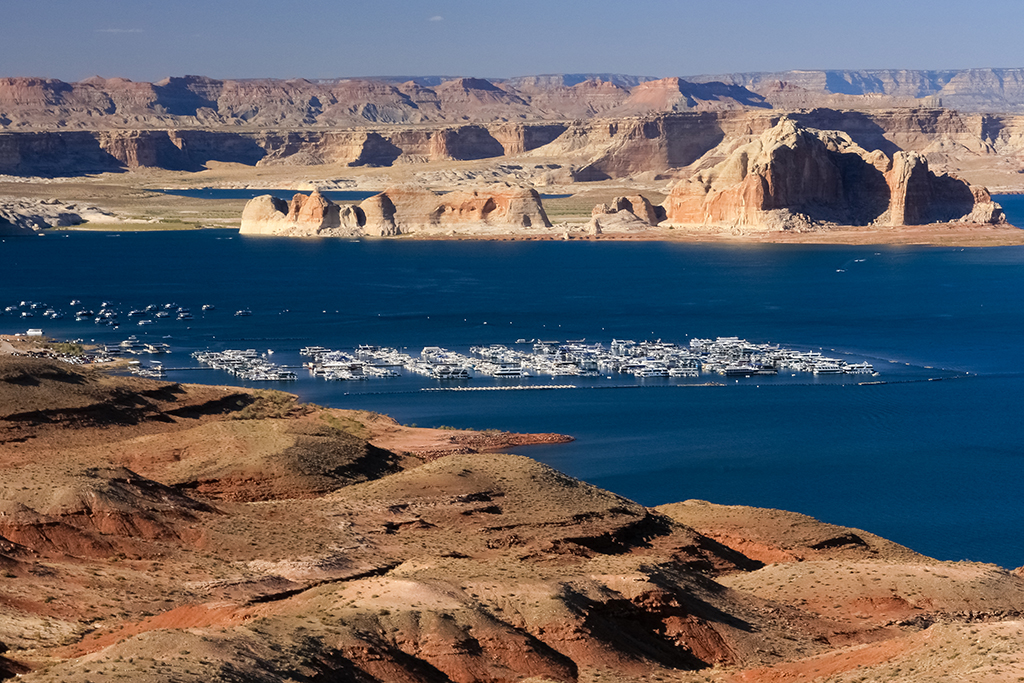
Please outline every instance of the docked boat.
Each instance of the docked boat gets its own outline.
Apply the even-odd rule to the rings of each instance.
[[[432,375],[435,379],[444,380],[454,380],[469,379],[470,377],[468,370],[462,367],[449,366],[445,365],[434,366]]]
[[[517,364],[502,364],[495,369],[491,376],[498,378],[519,378],[525,376],[521,365]]]
[[[874,370],[873,365],[865,361],[864,362],[851,364],[847,365],[845,372],[848,374],[873,374]]]
[[[822,359],[816,363],[813,370],[813,374],[817,375],[834,374],[843,374],[843,368],[838,361],[830,359]]]

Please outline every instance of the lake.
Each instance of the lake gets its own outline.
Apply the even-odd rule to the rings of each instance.
[[[679,381],[593,378],[574,382],[576,390],[425,393],[426,378],[331,383],[299,373],[299,382],[275,385],[321,405],[382,411],[405,423],[568,433],[578,439],[571,444],[522,448],[519,452],[650,506],[689,498],[797,510],[834,523],[864,528],[935,557],[1024,565],[1024,507],[1019,502],[1024,461],[1020,417],[1024,409],[1024,298],[1024,248],[985,249],[787,245],[712,245],[611,242],[436,242],[242,238],[233,229],[172,232],[67,232],[27,238],[5,238],[1,245],[0,308],[29,299],[71,311],[72,298],[96,310],[105,299],[123,310],[170,302],[193,309],[194,321],[159,321],[145,328],[125,323],[116,330],[68,318],[53,321],[0,316],[0,331],[11,333],[37,326],[56,336],[116,343],[130,334],[172,345],[167,366],[190,367],[192,349],[271,348],[276,363],[299,364],[298,349],[311,343],[337,348],[377,343],[416,351],[429,344],[452,348],[536,338],[609,343],[614,338],[671,340],[734,335],[873,362],[885,384],[865,385],[810,376],[718,381],[726,386],[702,387]],[[191,369],[169,373],[172,380],[229,383],[233,378],[218,371]],[[232,315],[242,307],[253,310],[250,318]]]

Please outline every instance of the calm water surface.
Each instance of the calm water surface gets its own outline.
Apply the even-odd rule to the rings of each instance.
[[[276,363],[299,364],[298,348],[312,343],[338,348],[367,343],[419,349],[428,344],[463,350],[476,343],[512,343],[518,338],[609,340],[655,338],[684,342],[690,338],[733,335],[871,360],[888,383],[874,386],[809,377],[746,380],[708,389],[651,379],[638,388],[608,388],[636,382],[631,378],[574,380],[577,390],[508,392],[422,392],[430,382],[419,378],[334,384],[306,377],[283,387],[321,405],[378,410],[408,423],[571,433],[574,444],[524,448],[522,452],[578,477],[650,505],[693,498],[788,509],[875,532],[936,557],[1024,565],[1021,418],[1024,407],[1024,250],[897,247],[751,246],[605,243],[412,242],[242,238],[230,230],[156,233],[69,233],[0,242],[0,308],[27,298],[69,308],[72,297],[95,309],[106,299],[124,309],[171,301],[191,308],[197,320],[111,330],[88,323],[0,318],[0,332],[43,326],[48,334],[114,342],[133,334],[174,347],[167,365],[189,366],[188,352],[197,348],[273,348]],[[232,378],[214,371],[184,370],[172,374],[172,380],[229,383]],[[231,312],[247,306],[254,316],[234,317]],[[217,310],[200,316],[201,304],[214,304]]]

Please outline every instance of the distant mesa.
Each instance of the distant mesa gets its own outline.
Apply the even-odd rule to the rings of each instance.
[[[762,96],[740,85],[731,85],[719,82],[693,83],[680,78],[667,78],[659,80],[645,82],[634,87],[623,104],[611,111],[610,115],[642,114],[656,112],[718,111],[740,109],[748,107],[771,109],[771,105]]]
[[[824,107],[863,110],[946,106],[965,112],[1024,113],[1024,68],[933,71],[895,70],[813,70],[654,78],[612,74],[541,75],[502,79],[462,77],[223,80],[193,75],[172,77],[153,83],[95,76],[76,83],[29,77],[0,78],[0,129],[22,132],[44,130],[162,130],[177,128],[237,129],[332,128],[388,124],[488,123],[514,121],[555,121],[656,112],[713,111],[772,108],[790,110]]]
[[[299,193],[288,203],[269,195],[262,195],[249,201],[243,210],[240,234],[253,235],[310,236],[370,236],[385,237],[417,233],[442,233],[448,231],[481,231],[495,228],[512,231],[551,226],[536,190],[504,184],[498,184],[481,190],[456,191],[440,195],[430,190],[414,187],[394,187],[367,199],[358,205],[339,206],[314,190],[309,196]]]

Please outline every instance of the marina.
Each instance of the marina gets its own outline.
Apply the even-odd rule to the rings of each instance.
[[[252,382],[275,381],[293,381],[297,379],[296,373],[281,367],[267,360],[267,354],[259,355],[255,349],[245,350],[228,350],[220,352],[200,351],[193,352],[192,357],[201,363],[215,369],[224,371],[240,379]]]
[[[350,352],[318,346],[303,347],[299,354],[311,358],[304,365],[311,375],[328,380],[362,381],[367,379],[399,377],[401,370],[437,380],[468,380],[472,378],[503,380],[536,377],[604,377],[611,379],[613,375],[631,375],[638,378],[692,378],[714,374],[730,377],[761,377],[787,371],[817,375],[879,375],[868,361],[855,362],[824,356],[821,352],[793,350],[768,343],[754,343],[738,337],[719,337],[715,339],[692,339],[685,345],[662,341],[612,340],[607,347],[601,343],[586,344],[583,340],[560,342],[519,339],[512,347],[499,344],[470,347],[470,356],[437,346],[425,346],[417,357],[393,348],[363,345]]]

